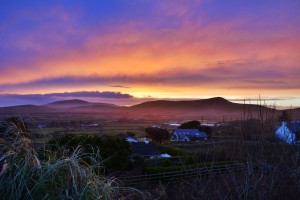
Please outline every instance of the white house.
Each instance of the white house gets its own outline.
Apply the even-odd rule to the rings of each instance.
[[[197,129],[177,129],[173,131],[172,140],[175,141],[192,141],[207,140],[208,135],[204,132],[201,132]]]
[[[278,127],[275,132],[276,138],[289,144],[293,144],[297,142],[295,141],[300,138],[297,138],[297,134],[299,133],[300,129],[300,122],[298,121],[296,121],[289,124],[286,122],[282,122],[281,126]]]

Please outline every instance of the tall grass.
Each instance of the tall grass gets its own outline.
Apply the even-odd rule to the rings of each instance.
[[[1,199],[80,199],[126,199],[130,198],[147,199],[146,195],[133,188],[122,187],[120,182],[114,178],[107,178],[99,173],[98,169],[102,167],[101,159],[98,152],[88,154],[83,152],[81,147],[79,146],[72,150],[67,150],[62,147],[57,147],[58,151],[54,152],[47,150],[49,148],[42,148],[39,153],[33,148],[33,144],[30,135],[26,131],[21,119],[19,122],[13,121],[7,121],[1,124],[0,153],[0,159],[2,167],[0,178],[0,191]]]

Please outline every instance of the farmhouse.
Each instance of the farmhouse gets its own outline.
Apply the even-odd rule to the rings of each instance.
[[[204,132],[201,132],[197,129],[175,129],[172,135],[172,140],[175,141],[194,141],[207,140],[208,135]]]
[[[293,121],[292,123],[282,122],[281,126],[277,127],[275,134],[277,139],[285,142],[289,144],[293,144],[297,142],[300,138],[299,136],[300,132],[300,121]]]

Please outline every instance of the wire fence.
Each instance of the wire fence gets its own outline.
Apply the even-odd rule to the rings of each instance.
[[[203,176],[208,176],[214,174],[220,173],[224,173],[230,171],[241,171],[247,169],[246,165],[242,163],[237,163],[239,164],[232,164],[215,166],[205,167],[194,169],[189,169],[177,171],[160,173],[150,174],[141,175],[135,176],[126,176],[119,178],[126,186],[135,186],[147,184],[152,184],[160,182],[175,182],[180,180],[198,177]]]

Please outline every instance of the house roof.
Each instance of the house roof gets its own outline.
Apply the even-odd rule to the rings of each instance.
[[[197,129],[176,129],[173,134],[176,134],[178,136],[178,140],[183,140],[185,137],[186,136],[190,138],[190,139],[193,138],[207,138],[207,134],[205,132],[201,132]]]
[[[155,156],[160,155],[160,152],[156,144],[152,142],[147,143],[143,142],[133,142],[135,143],[131,143],[132,147],[132,151],[131,149],[132,155],[150,156]]]

